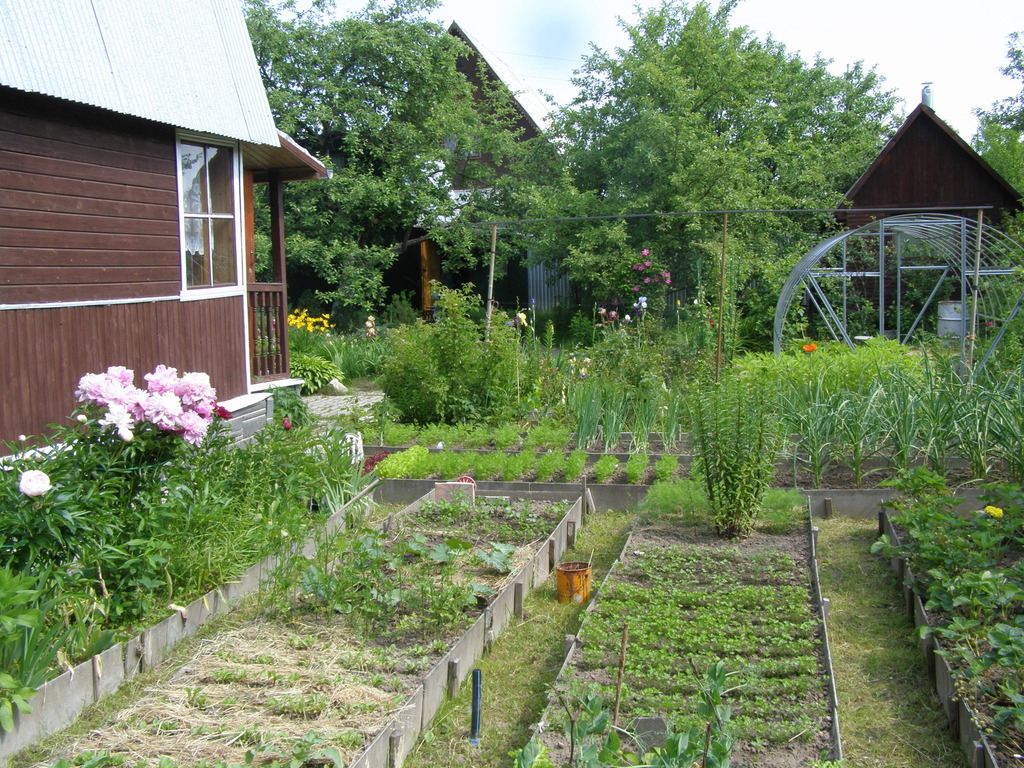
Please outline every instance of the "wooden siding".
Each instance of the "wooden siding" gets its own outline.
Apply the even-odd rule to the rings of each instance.
[[[151,298],[177,295],[181,286],[174,129],[0,88],[0,233],[0,304]]]
[[[994,209],[986,215],[1019,209],[1020,204],[1012,189],[946,125],[924,106],[919,106],[848,194],[853,209],[889,208],[894,210],[871,212],[839,211],[837,215],[849,228],[857,227],[876,219],[904,212],[922,209],[974,218],[979,206]]]
[[[246,394],[246,339],[243,329],[245,300],[244,296],[191,302],[167,301],[98,306],[0,310],[0,412],[0,440],[14,440],[18,434],[40,434],[48,423],[65,422],[76,405],[73,394],[79,378],[85,373],[102,371],[112,365],[124,365],[135,370],[137,385],[144,386],[143,375],[161,363],[178,368],[179,372],[202,371],[209,373],[220,400]]]

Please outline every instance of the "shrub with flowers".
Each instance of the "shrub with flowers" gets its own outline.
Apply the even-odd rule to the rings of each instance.
[[[650,257],[650,249],[642,249],[641,254],[641,261],[632,264],[632,269],[635,273],[634,278],[635,282],[631,290],[635,293],[645,293],[652,292],[659,287],[666,287],[671,285],[671,273],[655,263]]]
[[[91,625],[117,628],[138,620],[155,607],[188,600],[230,578],[280,545],[283,536],[299,536],[310,521],[311,499],[327,494],[339,499],[358,474],[330,437],[300,423],[299,410],[289,432],[278,421],[263,429],[248,446],[234,448],[220,418],[230,415],[220,406],[206,373],[179,373],[168,366],[157,366],[138,388],[132,370],[117,366],[81,377],[75,393],[80,405],[69,425],[52,425],[49,437],[21,438],[6,445],[8,455],[0,464],[0,569],[45,575],[47,594],[82,595]]]
[[[294,310],[288,315],[287,320],[288,324],[291,328],[298,329],[311,333],[323,335],[327,335],[335,325],[331,323],[329,314],[325,313],[317,317],[311,316],[305,308],[301,310]]]
[[[74,395],[89,409],[105,409],[98,421],[99,427],[112,427],[124,442],[132,441],[137,431],[143,430],[175,433],[192,445],[200,446],[215,416],[228,419],[231,415],[216,402],[216,394],[206,373],[187,373],[179,377],[177,369],[158,364],[154,371],[144,376],[148,387],[144,390],[134,385],[134,372],[121,366],[110,367],[104,374],[92,373],[82,376]]]

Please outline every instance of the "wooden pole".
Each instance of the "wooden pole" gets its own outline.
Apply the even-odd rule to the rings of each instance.
[[[728,222],[728,213],[724,213],[722,247],[720,265],[720,276],[718,294],[718,314],[716,360],[715,381],[719,382],[721,378],[721,371],[723,362],[724,344],[724,332],[723,334],[726,269],[727,238]]]
[[[496,224],[492,226],[492,231],[488,285],[487,299],[486,320],[485,339],[489,339],[490,323],[491,323],[493,302],[493,288],[496,257],[497,225]]]
[[[626,656],[626,649],[628,634],[628,622],[623,624],[619,665],[613,716],[611,725],[615,728],[618,724],[620,706],[621,690],[623,682]]]

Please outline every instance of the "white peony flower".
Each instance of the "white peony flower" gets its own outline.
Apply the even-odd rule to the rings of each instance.
[[[41,496],[51,489],[51,484],[49,476],[45,472],[38,470],[29,470],[22,473],[19,480],[19,490],[27,496],[36,497]]]
[[[115,404],[111,404],[106,414],[98,423],[102,426],[114,426],[123,441],[128,442],[132,440],[134,436],[132,429],[135,423],[131,414],[123,405]]]

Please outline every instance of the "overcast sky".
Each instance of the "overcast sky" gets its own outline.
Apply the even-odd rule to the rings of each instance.
[[[1024,85],[999,73],[1007,63],[1007,37],[1013,31],[1024,31],[1024,0],[977,0],[967,3],[948,0],[859,0],[855,3],[826,0],[741,0],[731,17],[734,26],[749,26],[762,40],[769,35],[809,62],[817,53],[833,61],[832,70],[838,74],[858,59],[875,68],[904,101],[903,115],[918,105],[923,81],[933,82],[933,108],[969,143],[978,125],[972,110],[1019,93]],[[593,43],[606,51],[625,43],[616,18],[635,19],[634,3],[624,0],[446,0],[433,18],[442,23],[456,21],[531,86],[553,96],[560,104],[569,101],[574,92],[569,78]],[[363,7],[363,0],[337,0],[340,12]],[[642,7],[658,5],[650,0],[639,0]]]

